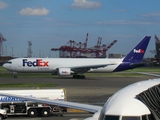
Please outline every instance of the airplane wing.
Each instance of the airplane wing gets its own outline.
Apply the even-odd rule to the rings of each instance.
[[[85,72],[89,71],[91,69],[96,69],[101,67],[105,67],[111,65],[116,65],[114,64],[102,64],[100,65],[93,65],[79,66],[71,67],[71,70],[75,72],[83,72],[81,71]]]
[[[45,99],[41,99],[33,97],[28,97],[19,95],[9,94],[4,93],[0,93],[1,96],[5,96],[10,97],[18,98],[24,101],[34,101],[39,103],[43,103],[46,104],[59,106],[64,107],[76,109],[87,111],[93,113],[94,113],[102,109],[102,107],[100,106],[91,105],[78,103],[73,102],[61,101],[55,100]]]
[[[145,75],[157,77],[160,77],[160,75],[156,74],[149,73],[143,72],[134,72],[136,73]]]

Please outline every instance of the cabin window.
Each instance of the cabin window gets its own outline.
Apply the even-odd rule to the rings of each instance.
[[[142,118],[142,120],[148,120],[146,115],[143,115]]]
[[[122,116],[122,120],[140,120],[140,116]]]
[[[154,120],[154,117],[151,115],[143,115],[142,118],[142,120]]]
[[[116,116],[106,115],[104,119],[102,120],[119,120],[119,116]]]

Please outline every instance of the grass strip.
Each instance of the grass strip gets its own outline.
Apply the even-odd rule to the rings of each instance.
[[[16,87],[16,88],[18,87],[22,88],[23,86],[23,88],[27,87],[31,87],[34,88],[32,87],[36,88],[47,87],[56,87],[56,84],[48,83],[13,83],[9,84],[0,84],[0,87]]]

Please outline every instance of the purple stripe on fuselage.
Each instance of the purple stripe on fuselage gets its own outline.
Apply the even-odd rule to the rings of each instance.
[[[113,72],[116,72],[124,70],[133,69],[138,67],[142,67],[147,65],[147,63],[139,62],[135,61],[137,62],[124,62],[119,65]]]
[[[132,69],[132,66],[130,64],[132,63],[126,62],[122,63],[112,72],[116,72],[129,69]]]

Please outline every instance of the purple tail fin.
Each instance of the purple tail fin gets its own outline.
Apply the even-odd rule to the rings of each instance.
[[[132,61],[142,61],[143,58],[146,50],[151,37],[152,36],[145,36],[135,48],[133,48],[133,50],[124,58],[123,62]]]

